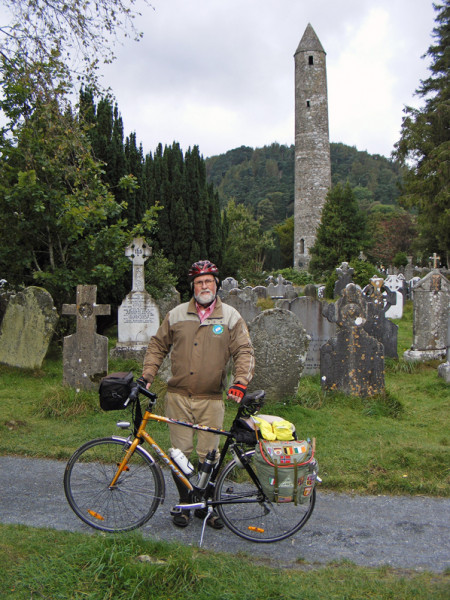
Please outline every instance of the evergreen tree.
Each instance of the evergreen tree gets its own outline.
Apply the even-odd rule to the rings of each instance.
[[[321,222],[317,231],[315,245],[309,250],[312,256],[309,267],[310,272],[316,275],[329,275],[343,260],[348,262],[353,258],[358,257],[359,253],[367,247],[366,219],[364,214],[359,208],[354,193],[348,183],[345,187],[339,184],[330,189],[323,208]]]
[[[402,126],[401,137],[396,146],[395,156],[405,164],[412,163],[414,167],[406,172],[401,202],[404,206],[418,208],[419,243],[426,259],[432,252],[438,252],[443,260],[449,264],[450,240],[450,193],[449,188],[450,168],[450,85],[448,76],[450,69],[450,1],[446,0],[442,4],[432,4],[437,12],[436,25],[432,32],[435,42],[427,51],[426,56],[431,57],[430,76],[422,82],[416,92],[425,102],[421,109],[406,107]]]

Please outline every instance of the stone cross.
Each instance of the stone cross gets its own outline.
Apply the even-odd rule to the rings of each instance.
[[[148,258],[152,253],[152,248],[148,246],[143,238],[134,238],[132,242],[125,250],[125,255],[132,261],[133,265],[132,287],[132,291],[144,291],[145,287],[144,264]]]
[[[437,269],[438,265],[439,264],[437,264],[440,259],[440,256],[436,256],[438,255],[434,252],[432,257],[429,258],[433,260],[433,268],[436,269]]]
[[[76,316],[76,334],[64,337],[63,357],[64,383],[79,389],[92,389],[96,387],[100,379],[107,373],[108,359],[108,339],[96,333],[96,316],[110,315],[110,305],[98,305],[96,301],[97,287],[93,285],[78,285],[76,293],[76,304],[63,304],[62,314]]]

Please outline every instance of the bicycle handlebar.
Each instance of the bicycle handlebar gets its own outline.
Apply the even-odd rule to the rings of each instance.
[[[258,390],[253,392],[252,392],[245,395],[239,404],[238,415],[247,417],[252,415],[259,411],[264,404],[265,392],[264,390]],[[126,407],[129,403],[133,403],[138,400],[138,396],[141,392],[145,396],[150,399],[151,403],[154,405],[157,399],[157,395],[146,388],[145,380],[139,379],[134,382],[133,387],[125,404]]]

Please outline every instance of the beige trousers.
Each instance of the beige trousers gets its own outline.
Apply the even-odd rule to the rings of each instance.
[[[167,417],[192,423],[221,429],[223,426],[225,408],[223,400],[208,399],[183,396],[179,394],[169,392],[166,394],[165,407],[165,413]],[[194,434],[197,434],[197,444],[196,449],[199,460],[203,462],[208,452],[213,449],[217,450],[218,448],[221,436],[177,425],[169,425],[170,437],[172,447],[181,449],[188,458],[194,447]]]

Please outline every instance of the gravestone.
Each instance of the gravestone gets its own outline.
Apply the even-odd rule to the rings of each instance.
[[[287,282],[280,273],[277,278],[276,283],[273,279],[273,277],[270,278],[270,281],[267,287],[267,294],[273,298],[284,298],[286,295],[286,286]]]
[[[398,275],[389,275],[384,282],[384,286],[393,293],[395,294],[395,302],[392,302],[386,311],[386,317],[394,319],[400,319],[403,315],[403,309],[406,298],[406,288],[404,276],[400,274]]]
[[[382,305],[368,302],[367,309],[367,318],[364,324],[364,329],[368,334],[376,339],[383,344],[384,352],[384,356],[389,358],[398,359],[398,325],[394,324],[390,319],[386,318],[386,312]]]
[[[406,361],[423,361],[443,358],[446,354],[447,348],[447,325],[449,312],[450,294],[450,282],[442,275],[438,269],[434,269],[416,284],[413,289],[413,343],[410,349],[403,354]]]
[[[220,289],[224,292],[228,292],[232,289],[238,288],[239,286],[238,281],[235,279],[231,277],[226,277],[221,283],[221,287]]]
[[[404,277],[405,275],[405,280],[408,282],[413,278],[414,274],[414,267],[412,263],[413,258],[414,257],[409,255],[408,257],[407,255],[407,264],[405,268]]]
[[[63,351],[63,383],[78,390],[96,389],[101,378],[107,374],[108,368],[108,338],[96,333],[96,316],[110,315],[110,305],[98,305],[96,301],[97,287],[93,285],[78,285],[76,292],[76,305],[63,304],[62,314],[76,316],[76,333],[64,338]]]
[[[243,289],[233,289],[222,297],[222,300],[227,304],[231,305],[239,312],[246,323],[248,324],[257,316],[261,313],[261,308],[257,304],[258,296],[251,287],[246,287]]]
[[[142,238],[135,238],[125,251],[125,255],[132,261],[132,291],[126,296],[118,310],[118,340],[116,346],[110,353],[114,356],[124,358],[133,358],[137,360],[143,359],[149,340],[156,332],[160,323],[158,306],[151,296],[145,289],[145,279],[144,266],[146,261],[151,254],[151,249]]]
[[[248,390],[265,389],[268,400],[282,401],[295,395],[297,391],[299,381],[303,371],[309,342],[309,338],[303,326],[298,319],[292,312],[278,308],[265,310],[249,324],[249,330],[255,354],[255,373]]]
[[[384,392],[384,356],[383,345],[377,340],[366,332],[364,328],[368,313],[368,303],[359,287],[350,282],[343,291],[335,306],[337,327],[337,334],[321,347],[321,381],[323,389],[341,391],[347,394],[360,397],[366,397],[376,395]]]
[[[304,296],[308,296],[315,299],[318,297],[318,293],[317,288],[314,284],[306,284],[304,290]]]
[[[338,276],[338,279],[335,284],[334,289],[334,299],[341,295],[342,291],[346,288],[347,285],[353,281],[353,277],[354,269],[349,266],[348,262],[342,262],[340,267],[336,268],[336,272]]]
[[[438,376],[443,378],[446,383],[450,383],[450,313],[449,313],[447,325],[447,343],[446,362],[439,365],[438,368]]]
[[[53,303],[51,295],[44,288],[30,286],[10,297],[0,326],[0,363],[15,367],[33,369],[41,367],[46,354],[59,317]]]
[[[253,291],[258,299],[266,299],[268,296],[268,291],[266,287],[264,286],[257,286],[253,288]]]
[[[296,298],[290,302],[286,300],[278,301],[277,306],[293,312],[302,324],[310,337],[310,341],[303,370],[302,375],[312,375],[320,373],[320,347],[336,334],[336,323],[330,322],[323,312],[324,303],[310,296],[304,296]]]

